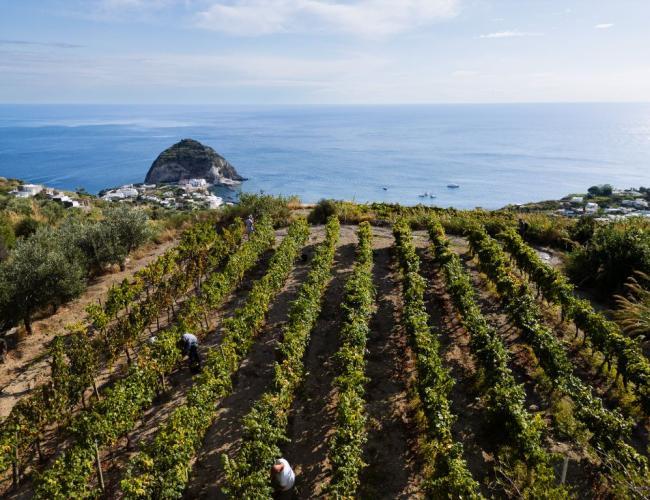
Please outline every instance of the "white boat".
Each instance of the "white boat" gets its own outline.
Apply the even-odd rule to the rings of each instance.
[[[429,198],[436,198],[436,195],[435,195],[431,193],[430,195],[429,193]]]
[[[446,186],[451,189],[455,189],[460,188],[460,186],[459,184],[451,183]]]

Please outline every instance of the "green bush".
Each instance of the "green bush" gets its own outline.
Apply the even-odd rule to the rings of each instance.
[[[587,243],[592,237],[595,231],[596,227],[596,223],[593,216],[587,216],[585,217],[581,217],[575,225],[569,228],[569,235],[571,239],[583,245]]]
[[[26,217],[18,222],[14,230],[16,236],[24,238],[30,236],[35,233],[41,225],[39,222],[31,217]]]
[[[262,194],[242,193],[238,204],[226,207],[221,215],[222,223],[229,224],[237,218],[245,219],[248,215],[252,215],[256,220],[260,219],[263,215],[271,220],[275,228],[288,226],[291,220],[291,210],[289,205],[295,203],[295,198]]]
[[[337,215],[337,204],[334,200],[328,199],[321,199],[315,207],[313,208],[308,217],[308,222],[311,224],[325,224],[329,217]]]
[[[30,216],[33,215],[33,211],[32,202],[30,199],[22,198],[11,197],[7,202],[5,209],[9,212],[13,212],[20,215]]]
[[[553,217],[543,214],[530,214],[522,217],[528,224],[528,228],[524,237],[528,242],[549,246],[556,248],[569,249],[573,246],[570,236],[570,228],[572,224],[569,219],[558,217]]]
[[[626,280],[636,271],[650,273],[650,223],[639,219],[609,224],[598,228],[587,245],[578,249],[571,253],[567,265],[567,271],[572,280],[576,283],[595,287],[601,294],[608,296],[621,290]]]
[[[8,255],[9,250],[12,248],[15,242],[15,236],[14,231],[10,223],[4,219],[5,218],[0,217],[0,261],[4,260]]]

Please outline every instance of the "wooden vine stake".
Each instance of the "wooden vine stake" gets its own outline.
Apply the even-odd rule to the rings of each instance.
[[[569,459],[568,456],[565,456],[564,459],[561,477],[561,484],[565,484],[568,466]]]
[[[95,450],[96,464],[98,475],[99,481],[99,485],[101,490],[104,491],[105,488],[102,468],[101,463],[97,441],[96,438],[94,444]]]
[[[12,476],[13,484],[14,488],[18,488],[20,479],[19,470],[19,465],[18,442],[18,429],[15,432],[15,438],[14,455],[12,463]]]

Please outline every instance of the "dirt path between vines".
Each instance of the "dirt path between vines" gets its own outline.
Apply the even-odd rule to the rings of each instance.
[[[364,460],[368,465],[360,474],[361,487],[357,495],[361,498],[388,499],[419,498],[422,467],[417,453],[418,437],[414,413],[409,401],[408,388],[415,369],[413,356],[405,333],[400,323],[402,307],[401,290],[396,262],[391,248],[394,241],[390,229],[373,228],[375,253],[374,258],[373,280],[377,293],[377,309],[371,321],[368,345],[366,373],[369,379],[366,389],[366,395],[369,429],[368,439],[364,451]]]
[[[421,259],[421,273],[427,283],[425,294],[425,303],[434,331],[438,330],[441,348],[440,353],[444,363],[454,381],[449,397],[451,413],[457,417],[452,429],[454,441],[462,444],[464,455],[473,478],[481,485],[483,494],[489,496],[490,492],[486,486],[493,477],[492,471],[494,459],[495,445],[494,434],[486,425],[484,407],[480,398],[483,389],[479,385],[477,378],[477,369],[470,348],[470,335],[462,326],[456,315],[445,285],[444,278],[430,253],[427,241],[427,250],[421,249],[418,253]]]
[[[273,375],[273,366],[276,359],[276,345],[286,320],[290,302],[295,298],[299,287],[308,273],[311,263],[309,258],[309,262],[298,265],[287,287],[274,303],[269,320],[270,332],[265,333],[264,341],[255,346],[251,355],[237,377],[233,394],[221,403],[220,416],[209,432],[192,474],[189,487],[185,495],[186,498],[226,498],[221,491],[225,478],[220,456],[224,453],[235,459],[241,445],[242,431],[242,420],[262,394],[270,388]],[[341,262],[342,246],[347,231],[342,227],[342,237],[336,253],[333,272],[336,276],[340,270],[349,267],[349,261]],[[311,246],[310,257],[316,243],[322,242],[325,236],[323,227],[319,226],[312,229],[310,240]],[[327,295],[338,278],[334,277],[325,294]],[[325,298],[324,310],[328,303],[336,298]]]
[[[130,277],[176,244],[178,240],[173,240],[147,248],[139,252],[142,256],[136,259],[132,258],[127,262],[125,270],[99,276],[91,281],[82,296],[60,307],[57,313],[33,323],[33,334],[23,336],[18,343],[17,348],[9,352],[5,363],[0,365],[0,418],[8,415],[18,400],[29,394],[32,389],[49,379],[50,370],[46,355],[49,344],[55,335],[64,335],[66,325],[81,320],[85,315],[85,307],[99,299],[104,300],[108,290],[112,285]]]
[[[283,456],[294,466],[297,476],[295,491],[295,498],[313,498],[318,496],[324,481],[327,442],[333,429],[336,410],[332,384],[333,379],[336,374],[336,367],[333,356],[338,351],[340,344],[341,313],[340,304],[343,299],[345,284],[351,273],[356,251],[356,228],[342,225],[341,236],[334,263],[333,278],[326,290],[320,315],[311,333],[310,340],[304,358],[304,380],[296,393],[290,415],[289,422],[288,435],[291,441],[283,447]]]
[[[295,298],[300,286],[310,269],[313,254],[316,246],[324,240],[323,231],[313,231],[303,252],[307,259],[298,261],[282,291],[276,296],[271,305],[264,330],[246,358],[235,377],[232,394],[219,403],[219,408],[216,420],[207,432],[204,442],[194,462],[185,498],[224,498],[221,489],[224,479],[224,472],[221,461],[221,454],[225,453],[231,458],[235,457],[241,443],[242,419],[250,410],[253,404],[271,385],[276,348],[282,329],[286,322],[290,304]]]

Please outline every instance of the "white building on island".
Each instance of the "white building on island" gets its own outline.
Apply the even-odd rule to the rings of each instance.
[[[41,193],[44,189],[43,185],[31,184],[24,184],[19,186],[16,190],[12,190],[10,193],[17,197],[22,198],[29,198]]]

